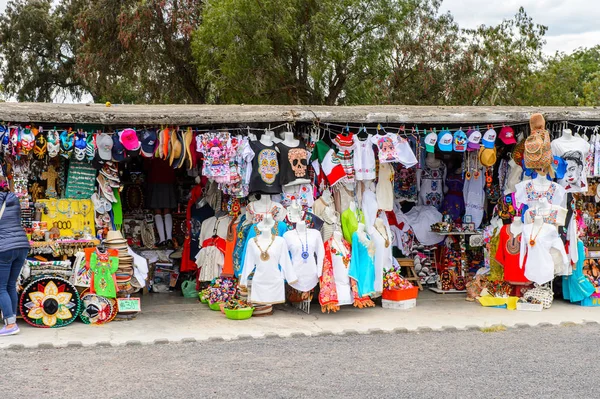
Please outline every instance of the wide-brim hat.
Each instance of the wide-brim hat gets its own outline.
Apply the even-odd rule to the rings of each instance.
[[[121,232],[117,230],[110,230],[109,232],[108,230],[107,236],[105,240],[106,242],[125,241],[126,241],[123,236]]]
[[[171,135],[170,142],[169,164],[175,168],[177,168],[180,162],[182,157],[185,153],[183,147],[184,144],[181,136],[179,131],[173,131]]]
[[[62,327],[72,323],[78,317],[80,310],[80,303],[78,291],[75,286],[65,279],[58,277],[43,277],[32,282],[23,290],[20,303],[20,311],[23,318],[27,323],[35,327],[44,328],[51,328]]]

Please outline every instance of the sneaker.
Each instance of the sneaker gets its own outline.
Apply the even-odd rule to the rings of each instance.
[[[10,328],[10,329],[5,326],[1,329],[0,330],[0,336],[6,336],[15,335],[19,333],[20,331],[19,327],[16,324],[14,327]]]

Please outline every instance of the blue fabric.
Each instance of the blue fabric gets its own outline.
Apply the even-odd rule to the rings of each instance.
[[[0,252],[24,248],[29,249],[30,245],[24,230],[21,225],[21,212],[19,200],[12,192],[0,192],[0,210],[5,200],[6,202],[5,212],[0,220]]]
[[[22,268],[29,250],[26,248],[19,248],[0,252],[0,309],[6,324],[14,324],[16,321],[16,313],[18,302],[18,298],[16,286],[17,280]]]
[[[248,243],[252,238],[256,237],[256,228],[257,224],[252,224],[252,225],[247,234],[244,242],[243,249],[241,255],[240,262],[241,266],[239,271],[236,277],[242,274],[243,270],[243,265],[245,258]],[[284,222],[278,222],[272,229],[272,233],[278,236],[282,237],[285,232],[289,230],[287,226]]]
[[[352,253],[349,270],[349,276],[357,282],[359,297],[375,294],[374,282],[375,278],[375,269],[373,259],[368,252],[368,248],[359,240],[357,231],[352,234]]]
[[[563,276],[563,297],[573,303],[577,303],[591,296],[596,291],[593,285],[583,274],[583,266],[585,258],[585,250],[583,242],[579,240],[577,245],[578,251],[578,260],[576,267],[571,276]]]

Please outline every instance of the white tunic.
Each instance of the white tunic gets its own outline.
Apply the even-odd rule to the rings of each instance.
[[[342,255],[336,255],[332,253],[331,255],[332,265],[338,300],[338,305],[350,305],[354,303],[354,301],[350,279],[348,273],[348,269],[344,263]],[[346,249],[343,250],[339,248],[339,245],[335,239],[331,239],[330,245],[335,246],[336,250],[346,256]]]
[[[374,226],[369,227],[368,233],[375,245],[374,265],[375,267],[375,279],[374,284],[375,292],[379,294],[383,291],[383,276],[384,270],[387,270],[391,268],[393,264],[392,245],[392,240],[393,238],[389,226],[384,224],[385,232],[381,232]],[[388,237],[389,245],[386,249],[385,242],[385,237]]]
[[[319,278],[322,274],[324,255],[324,246],[321,234],[317,229],[307,229],[305,233],[301,233],[296,230],[287,231],[283,236],[286,242],[291,256],[293,268],[297,279],[297,283],[288,283],[294,288],[302,292],[306,292],[312,290],[318,283]],[[302,258],[302,247],[308,248],[309,257],[306,260]]]
[[[261,253],[254,239],[249,240],[245,257],[243,271],[240,281],[240,286],[248,286],[248,276],[255,270],[255,273],[252,281],[251,302],[258,304],[273,304],[285,302],[285,290],[284,281],[286,280],[290,283],[296,282],[297,278],[291,263],[286,242],[282,237],[275,237],[274,241],[267,253],[271,256],[267,261],[263,261],[260,257]],[[269,244],[265,239],[258,238],[262,249],[265,251]]]
[[[568,260],[562,240],[559,238],[556,227],[545,223],[540,227],[533,224],[523,225],[520,252],[520,266],[525,268],[525,277],[530,281],[540,284],[544,284],[552,280],[554,276],[555,265],[549,249],[554,248],[560,252],[563,264],[568,264]],[[535,241],[535,245],[529,245],[533,235]],[[524,263],[525,255],[527,258]]]

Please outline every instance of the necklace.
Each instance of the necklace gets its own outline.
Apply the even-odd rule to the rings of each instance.
[[[537,237],[538,237],[540,233],[543,228],[544,225],[543,222],[540,228],[535,236],[536,237],[531,237],[530,241],[529,242],[530,246],[535,246]]]
[[[375,229],[379,234],[385,241],[385,248],[388,248],[390,244],[389,236],[386,229],[385,234],[386,232],[385,238],[383,235],[377,227],[375,227]],[[384,228],[385,230],[385,227]]]
[[[269,256],[268,251],[273,243],[275,239],[275,235],[273,233],[271,236],[271,241],[266,249],[267,250],[263,250],[258,243],[258,237],[254,237],[254,239],[255,243],[259,250],[261,252],[260,257],[261,260],[267,262],[270,258],[270,254]]]
[[[61,201],[64,201],[62,200],[58,200],[57,206],[56,208],[58,212],[70,218],[72,216],[71,207],[71,203],[70,201],[66,201],[68,205],[67,209],[64,211],[60,209],[61,207]]]
[[[306,247],[305,246],[301,239],[300,234],[299,234],[297,229],[295,230],[301,243],[302,249],[302,251],[301,256],[304,261],[304,263],[307,263],[307,259],[309,258],[308,245],[308,235],[307,237],[308,232],[308,228],[307,227],[305,231]]]

